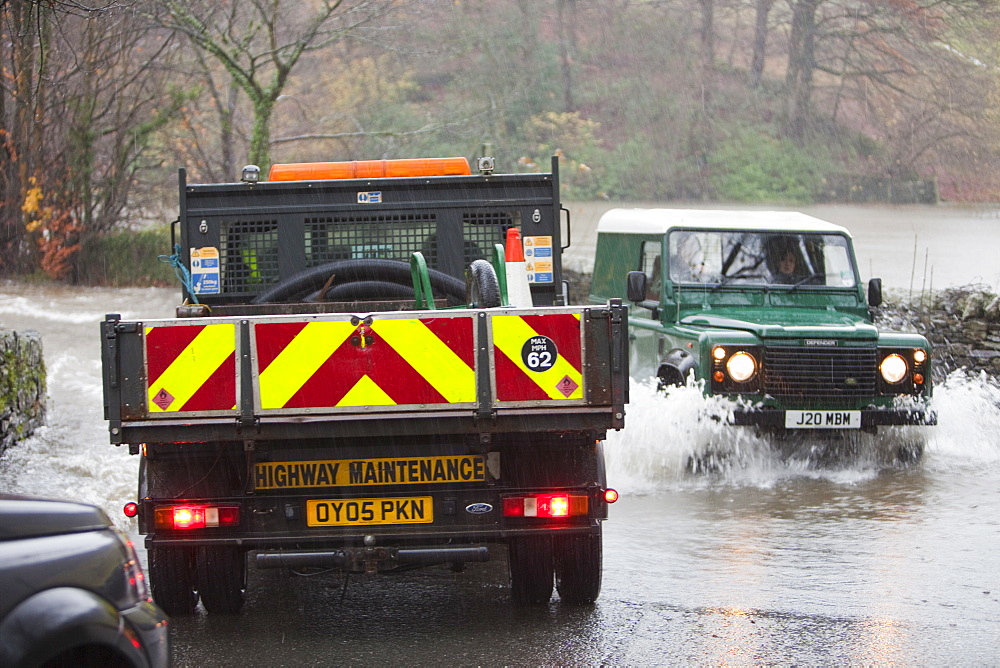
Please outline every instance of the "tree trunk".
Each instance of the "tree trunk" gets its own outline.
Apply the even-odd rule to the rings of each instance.
[[[786,78],[788,131],[791,137],[799,139],[805,136],[811,109],[811,99],[815,54],[816,12],[820,0],[798,0],[792,7],[793,12],[791,30],[789,40],[789,60]]]
[[[699,0],[699,5],[701,12],[700,37],[700,52],[702,72],[707,77],[714,73],[715,63],[714,36],[714,0]]]
[[[258,166],[263,174],[266,174],[270,167],[270,121],[275,102],[267,97],[261,97],[252,100],[254,111],[254,119],[251,134],[248,159],[249,163]]]
[[[559,47],[562,73],[563,93],[563,104],[565,113],[575,111],[575,104],[573,96],[573,87],[571,67],[571,46],[570,42],[575,41],[573,37],[575,28],[573,18],[567,18],[567,14],[574,15],[574,8],[566,11],[566,6],[572,0],[559,0],[557,17],[559,29]]]
[[[766,44],[768,33],[768,16],[775,0],[757,0],[755,10],[755,26],[752,53],[752,58],[749,79],[749,87],[754,88],[759,86],[764,69],[766,52]]]

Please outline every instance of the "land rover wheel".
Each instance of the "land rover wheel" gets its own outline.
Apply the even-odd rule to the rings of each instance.
[[[197,553],[197,586],[204,607],[210,613],[233,614],[239,612],[243,605],[246,586],[246,554],[241,548],[227,546],[199,547]]]
[[[519,605],[546,603],[550,600],[553,588],[553,552],[551,536],[510,538],[508,545],[508,561],[512,600]]]
[[[150,548],[148,552],[150,584],[154,601],[169,615],[176,616],[192,614],[198,599],[194,584],[194,561],[192,551],[182,548]]]
[[[602,579],[602,534],[598,533],[593,535],[580,535],[558,536],[553,539],[554,547],[554,566],[557,590],[562,601],[569,604],[582,604],[593,603],[599,595]]]

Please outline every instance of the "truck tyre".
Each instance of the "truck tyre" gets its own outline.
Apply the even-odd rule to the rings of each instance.
[[[190,550],[181,548],[150,548],[148,552],[150,584],[154,600],[168,615],[175,616],[189,615],[193,612],[198,599],[194,584],[194,564],[193,555]]]
[[[337,285],[324,292],[320,290],[313,293],[305,298],[305,302],[326,301],[385,300],[414,300],[414,291],[412,286],[386,281],[356,281]]]
[[[246,563],[246,554],[242,548],[226,546],[197,547],[196,560],[197,586],[203,604],[208,613],[221,614],[233,614],[239,612],[244,604],[247,572]]]
[[[338,260],[313,267],[288,277],[253,298],[251,304],[294,302],[323,288],[332,275],[337,276],[333,287],[360,281],[380,281],[391,282],[406,286],[412,286],[412,277],[409,263],[397,259],[360,259]],[[427,269],[434,294],[446,296],[452,305],[462,305],[465,298],[465,283],[457,278],[433,269]]]
[[[499,282],[494,268],[487,260],[479,259],[471,263],[468,274],[467,300],[471,308],[492,308],[501,306],[501,300]]]
[[[553,589],[553,555],[552,540],[550,536],[509,538],[508,547],[508,561],[512,600],[518,605],[543,604],[550,600]]]
[[[598,533],[593,535],[554,536],[554,564],[557,589],[563,603],[572,604],[586,604],[593,603],[600,593],[602,578],[602,534]]]

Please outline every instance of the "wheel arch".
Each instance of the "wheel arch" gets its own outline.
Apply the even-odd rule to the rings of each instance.
[[[142,665],[147,662],[140,650],[132,646],[119,629],[127,624],[119,612],[111,603],[94,593],[73,587],[59,587],[40,592],[24,600],[8,613],[0,625],[0,665],[38,665],[77,649],[104,648],[134,665]]]
[[[688,351],[681,349],[673,349],[666,353],[661,359],[656,372],[660,387],[681,386],[685,384],[689,375],[693,373],[697,377],[698,366],[695,356]]]

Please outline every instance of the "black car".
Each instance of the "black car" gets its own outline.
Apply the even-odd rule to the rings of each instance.
[[[169,666],[170,656],[167,615],[152,601],[137,554],[127,536],[115,528],[102,509],[79,503],[0,496],[0,666]]]

